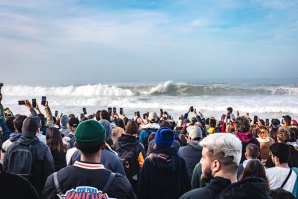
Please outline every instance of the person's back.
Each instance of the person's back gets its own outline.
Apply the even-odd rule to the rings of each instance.
[[[185,161],[177,155],[176,150],[170,147],[174,140],[174,132],[167,128],[162,128],[157,131],[155,138],[157,148],[147,157],[145,161],[142,169],[141,176],[138,193],[138,199],[165,198],[171,199],[177,198],[181,195],[186,192],[190,189],[190,183],[187,172]]]
[[[188,138],[187,145],[179,148],[178,155],[184,159],[188,170],[189,178],[190,180],[192,177],[193,171],[196,165],[200,162],[202,155],[202,148],[199,144],[200,139],[203,137],[202,134],[202,132],[200,128],[196,126],[189,126],[187,129],[188,134]]]
[[[1,198],[18,199],[23,198],[38,199],[39,197],[35,189],[30,182],[26,179],[20,176],[3,171],[2,165],[0,163],[0,192]]]
[[[25,173],[18,173],[24,171],[24,169],[28,171],[25,175],[36,189],[36,190],[40,195],[46,180],[49,175],[54,172],[54,165],[53,158],[49,149],[45,144],[39,141],[35,134],[38,130],[37,123],[34,117],[29,117],[24,120],[23,127],[22,137],[16,142],[15,142],[9,147],[4,160],[4,170],[10,172],[21,175]],[[25,160],[21,155],[27,154],[30,159]],[[18,161],[18,164],[14,163]]]
[[[218,195],[217,194],[216,199],[266,199],[271,199],[268,192],[267,193],[266,187],[264,182],[261,178],[253,177],[248,177],[238,182],[231,185]]]
[[[93,120],[87,120],[80,123],[75,133],[75,145],[80,150],[81,154],[80,160],[75,162],[74,165],[64,168],[48,177],[46,184],[44,188],[43,197],[46,199],[58,198],[57,193],[60,197],[71,198],[109,198],[109,197],[113,198],[134,199],[135,197],[133,190],[128,180],[122,175],[113,173],[109,170],[99,163],[100,159],[101,151],[105,146],[105,129],[101,124]]]

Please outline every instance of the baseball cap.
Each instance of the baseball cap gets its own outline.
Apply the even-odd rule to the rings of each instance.
[[[75,118],[70,118],[68,122],[69,126],[73,127],[77,127],[78,126],[80,122],[79,123],[79,119],[74,117]]]
[[[148,118],[149,121],[157,121],[158,117],[156,113],[154,112],[150,112]]]

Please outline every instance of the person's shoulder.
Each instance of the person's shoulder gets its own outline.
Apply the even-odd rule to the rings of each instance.
[[[209,198],[211,199],[207,193],[207,192],[206,188],[196,188],[198,189],[194,189],[186,193],[179,198],[180,199],[194,199],[198,198],[203,199],[209,199]]]

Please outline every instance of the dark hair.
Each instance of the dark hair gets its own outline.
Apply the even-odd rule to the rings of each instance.
[[[292,193],[281,188],[277,188],[279,189],[271,190],[269,194],[272,198],[273,199],[295,199],[295,197]]]
[[[15,127],[18,132],[22,132],[23,121],[28,117],[24,115],[16,115],[15,120],[14,118],[13,123]]]
[[[287,142],[289,142],[290,138],[290,133],[288,129],[284,128],[279,128],[278,132],[277,133],[277,137],[278,141],[286,143]]]
[[[289,146],[285,143],[276,143],[270,146],[271,153],[275,156],[279,158],[279,162],[282,163],[288,163],[290,154],[290,150]]]
[[[295,135],[295,139],[298,139],[298,128],[294,127],[291,127],[289,130],[293,131]]]
[[[164,127],[171,128],[171,126],[170,122],[169,122],[165,120],[163,120],[162,122],[161,120],[160,127],[160,128]]]
[[[57,151],[59,153],[65,153],[67,150],[67,148],[65,144],[63,143],[61,134],[60,133],[58,128],[52,127],[48,127],[46,131],[46,136],[47,144],[50,150],[53,151]]]
[[[211,127],[215,128],[216,126],[216,119],[212,118],[210,118],[210,122],[208,123],[210,123],[210,127]]]
[[[7,117],[6,121],[5,122],[10,131],[13,132],[15,131],[14,124],[13,122],[15,118],[13,117]]]
[[[242,180],[246,178],[247,177],[258,177],[262,179],[264,182],[268,193],[270,190],[268,179],[267,180],[265,169],[261,162],[258,160],[249,160],[244,170],[242,176],[241,174],[240,180]]]
[[[132,120],[130,120],[127,124],[126,128],[125,129],[127,134],[134,135],[138,133],[138,126],[136,122]]]
[[[89,146],[78,146],[76,143],[75,145],[77,149],[78,149],[83,153],[88,154],[92,154],[96,153],[101,149],[103,144],[104,144],[104,142],[100,144],[101,145],[91,147]]]
[[[96,116],[95,117],[98,122],[100,120],[100,116],[101,112],[99,109],[96,113]]]
[[[242,117],[238,117],[236,120],[236,127],[239,132],[248,132],[250,129],[250,125],[249,120],[244,116],[240,116]]]
[[[232,107],[228,107],[227,110],[228,111],[231,113],[233,112],[233,108]]]
[[[104,110],[103,109],[100,113],[101,119],[105,119],[109,121],[110,121],[110,113],[108,111]]]
[[[273,127],[270,131],[270,137],[272,137],[275,141],[276,143],[277,141],[277,135],[278,129],[274,128]]]
[[[198,120],[194,117],[192,117],[191,122],[193,126],[197,121]]]
[[[250,143],[246,146],[246,150],[247,156],[253,159],[257,159],[260,153],[259,150],[259,148],[256,144]]]

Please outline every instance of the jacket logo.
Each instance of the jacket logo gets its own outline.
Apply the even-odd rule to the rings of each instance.
[[[83,186],[79,186],[81,187],[76,187],[76,189],[72,189],[66,192],[66,194],[59,198],[68,199],[78,199],[76,198],[83,199],[109,199],[108,195],[103,193],[97,189],[93,187]]]

